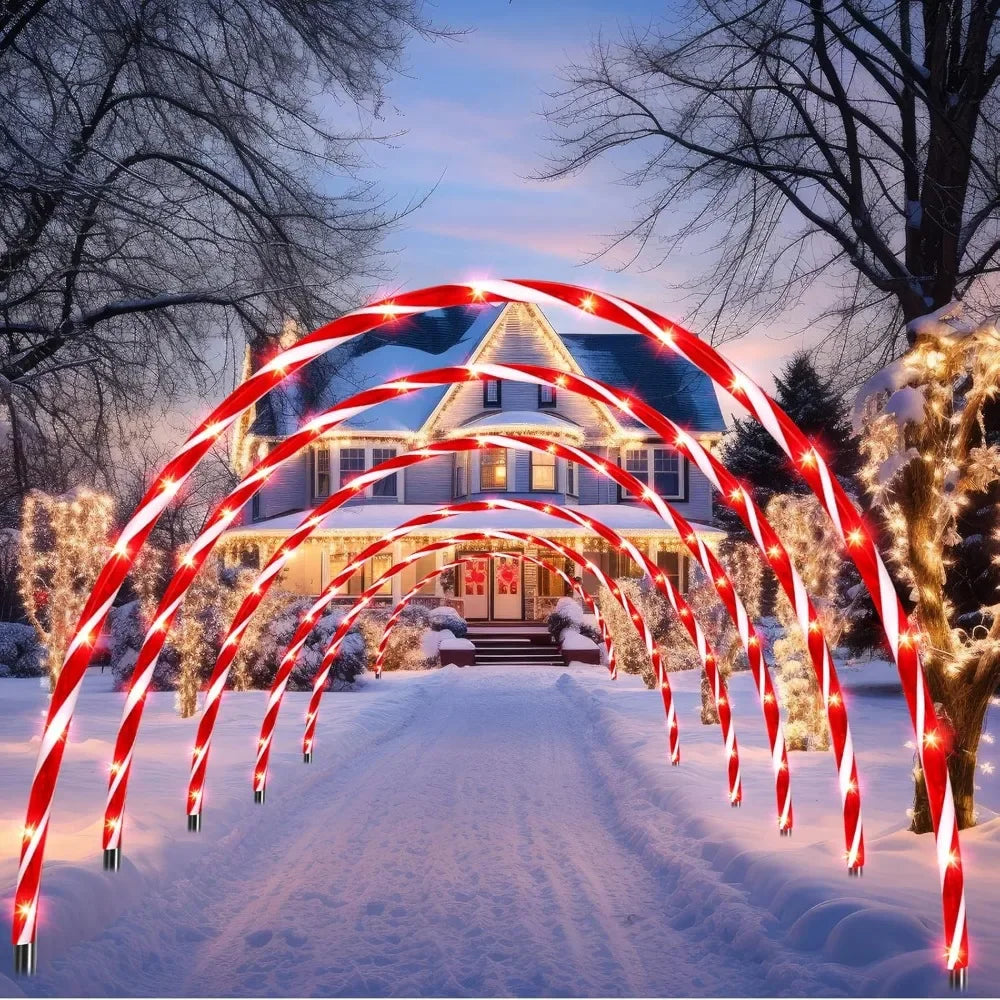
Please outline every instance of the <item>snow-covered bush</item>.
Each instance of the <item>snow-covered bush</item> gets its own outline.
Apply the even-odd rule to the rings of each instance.
[[[367,669],[373,669],[376,655],[390,615],[388,609],[381,607],[369,607],[356,619],[356,624],[365,642],[367,657]]]
[[[110,639],[110,669],[115,690],[121,690],[128,684],[146,632],[140,611],[140,600],[134,600],[114,608],[109,612],[107,628]],[[162,652],[154,669],[151,690],[156,691],[172,690],[176,685],[178,670],[176,652],[168,646]]]
[[[465,638],[468,633],[468,625],[455,608],[448,606],[440,606],[432,609],[428,612],[429,616],[430,628],[437,630],[442,630],[446,629],[459,638]]]
[[[34,627],[28,624],[5,622],[0,622],[0,677],[41,677],[45,672],[43,651]]]
[[[558,601],[552,613],[548,616],[547,623],[549,631],[556,643],[561,643],[563,633],[567,628],[581,633],[583,624],[583,611],[579,603],[571,597],[562,597]]]
[[[640,674],[647,687],[655,687],[656,680],[651,661],[639,632],[631,618],[607,589],[602,587],[598,594],[598,603],[615,645],[619,668],[627,673]],[[676,630],[671,630],[668,616],[669,606],[665,598],[646,580],[621,579],[616,582],[622,593],[626,594],[633,602],[658,644],[668,639]],[[666,670],[685,669],[690,665],[667,651],[662,658]]]
[[[268,685],[275,675],[278,665],[300,622],[312,603],[312,598],[304,597],[289,602],[280,612],[271,618],[269,627],[262,635],[258,645],[256,673],[265,678]],[[313,678],[319,668],[325,651],[344,614],[343,609],[335,609],[322,616],[311,630],[304,646],[300,651],[289,679],[289,689],[294,690],[311,690]],[[330,676],[330,686],[340,688],[352,684],[366,668],[368,656],[364,638],[356,622],[338,651]]]
[[[438,653],[439,637],[453,634],[446,630],[433,630],[422,624],[412,624],[401,617],[392,630],[383,663],[383,670],[412,670],[429,669],[439,666]]]

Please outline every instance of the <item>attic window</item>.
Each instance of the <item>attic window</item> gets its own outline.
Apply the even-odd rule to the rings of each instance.
[[[497,379],[489,379],[484,381],[483,386],[483,407],[497,408],[501,406],[501,382]]]
[[[554,387],[545,385],[538,385],[538,408],[552,408],[556,406],[556,391]]]

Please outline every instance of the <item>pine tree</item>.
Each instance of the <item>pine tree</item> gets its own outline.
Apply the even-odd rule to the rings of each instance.
[[[847,404],[820,374],[807,353],[801,352],[793,357],[776,379],[775,399],[802,431],[809,437],[824,456],[833,472],[849,489],[860,464],[859,447],[851,429]],[[756,419],[735,419],[722,447],[721,459],[730,472],[751,488],[758,505],[763,509],[774,494],[807,492],[808,488],[767,430]],[[748,537],[745,527],[736,514],[717,501],[716,518],[731,535]]]

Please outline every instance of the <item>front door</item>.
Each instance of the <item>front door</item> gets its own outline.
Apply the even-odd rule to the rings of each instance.
[[[488,585],[491,560],[487,557],[466,558],[462,570],[462,592],[464,615],[466,619],[487,619],[489,615],[489,596]]]
[[[492,561],[493,578],[492,583],[492,618],[498,620],[519,620],[523,618],[522,603],[522,566],[520,560],[501,559]]]

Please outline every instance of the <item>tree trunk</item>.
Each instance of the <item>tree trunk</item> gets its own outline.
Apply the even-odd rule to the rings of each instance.
[[[977,755],[983,725],[995,684],[979,684],[977,691],[963,685],[958,687],[953,705],[946,705],[954,730],[954,744],[948,759],[948,768],[959,828],[964,829],[975,826],[975,787],[977,771]],[[919,767],[915,773],[915,784],[911,830],[916,833],[930,832],[933,828],[923,774]],[[992,675],[993,671],[985,671]]]

